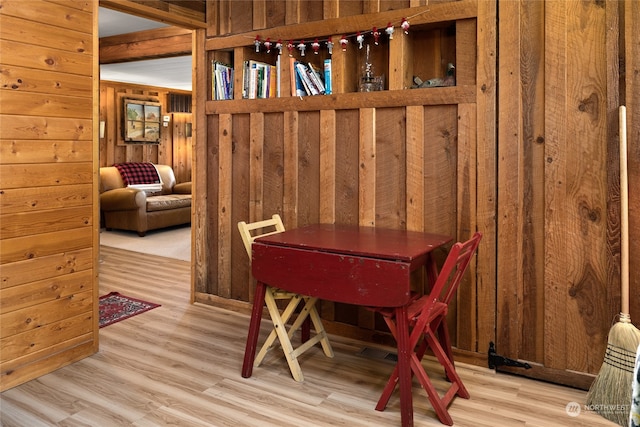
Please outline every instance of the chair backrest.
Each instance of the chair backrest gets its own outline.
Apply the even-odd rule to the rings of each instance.
[[[441,269],[437,279],[429,295],[429,300],[433,302],[438,302],[449,305],[459,286],[474,254],[477,250],[482,236],[481,232],[476,232],[468,241],[455,243],[452,247]]]
[[[270,219],[249,223],[242,221],[238,223],[238,228],[242,237],[250,262],[253,254],[252,253],[251,245],[256,238],[282,232],[285,230],[282,220],[278,214],[274,214]]]

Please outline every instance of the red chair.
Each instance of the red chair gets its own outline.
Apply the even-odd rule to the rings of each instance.
[[[407,315],[410,328],[409,347],[405,350],[411,354],[411,370],[427,393],[429,399],[440,421],[447,425],[453,425],[453,420],[446,409],[456,395],[466,399],[470,397],[455,369],[446,318],[449,306],[479,245],[482,235],[477,231],[472,238],[464,243],[460,242],[453,245],[429,294],[413,300],[407,307]],[[437,359],[443,367],[450,384],[449,388],[441,398],[425,371],[421,361],[428,348],[432,350]],[[398,382],[398,367],[397,364],[376,406],[376,410],[383,411]],[[396,338],[395,310],[388,308],[374,309],[382,315],[392,333]]]

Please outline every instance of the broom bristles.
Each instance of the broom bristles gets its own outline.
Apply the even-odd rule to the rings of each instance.
[[[607,419],[623,427],[628,427],[631,402],[634,368],[637,350],[640,343],[640,331],[630,321],[627,314],[626,318],[622,316],[620,321],[613,325],[609,333],[607,348],[602,366],[587,395],[587,408],[597,413]]]

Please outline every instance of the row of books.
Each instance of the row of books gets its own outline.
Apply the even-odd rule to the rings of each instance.
[[[308,96],[330,94],[332,93],[331,78],[331,59],[326,59],[323,64],[323,71],[319,70],[311,63],[305,63],[294,58],[290,58],[291,89],[291,93],[297,96]]]
[[[276,66],[266,63],[254,60],[245,61],[243,68],[243,78],[242,97],[246,99],[260,99],[280,97],[280,56],[278,56]],[[312,64],[299,61],[292,57],[290,61],[291,91],[293,96],[312,96],[332,93],[331,76],[331,59],[325,59],[322,71]],[[230,65],[217,61],[212,61],[212,100],[229,100],[233,98],[234,69]]]
[[[212,61],[212,100],[228,100],[233,99],[233,92],[234,70],[231,66],[217,61]]]
[[[280,96],[280,69],[279,65],[280,57],[278,56],[276,65],[274,65],[254,60],[245,61],[243,72],[243,89],[242,96],[246,99],[255,99],[274,98]]]

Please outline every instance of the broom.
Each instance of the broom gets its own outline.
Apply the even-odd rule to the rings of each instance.
[[[605,418],[622,426],[628,426],[632,391],[633,375],[636,351],[640,342],[640,332],[631,322],[629,311],[629,266],[628,203],[626,125],[626,107],[621,105],[619,109],[620,133],[620,180],[621,202],[621,233],[622,237],[621,256],[621,311],[618,322],[611,327],[608,338],[607,348],[602,366],[587,395],[587,404],[589,408]]]

